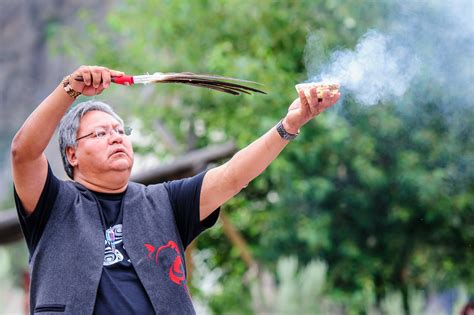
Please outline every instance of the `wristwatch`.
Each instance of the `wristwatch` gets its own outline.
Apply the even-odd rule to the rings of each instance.
[[[67,94],[74,99],[76,99],[80,94],[81,96],[81,92],[75,91],[70,84],[69,80],[70,80],[71,75],[66,75],[68,76],[64,77],[62,81],[63,87]]]
[[[292,134],[287,132],[284,127],[283,124],[283,120],[280,120],[278,124],[276,126],[277,131],[281,137],[282,139],[290,141],[295,139],[299,134],[299,129],[297,133],[298,134]]]

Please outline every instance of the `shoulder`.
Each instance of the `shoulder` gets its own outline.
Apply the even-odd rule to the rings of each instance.
[[[58,192],[57,201],[63,202],[71,202],[81,195],[85,195],[87,190],[85,187],[73,181],[69,180],[58,180]]]
[[[203,171],[203,172],[197,174],[191,177],[189,177],[177,180],[170,181],[163,184],[168,191],[172,193],[175,190],[182,190],[186,191],[191,190],[200,189],[205,175],[207,171]]]

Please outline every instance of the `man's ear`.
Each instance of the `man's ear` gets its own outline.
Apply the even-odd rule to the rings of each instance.
[[[75,148],[71,147],[67,147],[66,150],[66,156],[68,160],[70,165],[74,167],[76,167],[78,162],[77,159],[75,152]]]

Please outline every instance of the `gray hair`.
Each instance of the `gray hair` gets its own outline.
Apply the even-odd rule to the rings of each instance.
[[[73,180],[73,167],[69,162],[67,158],[66,151],[68,147],[77,148],[77,133],[82,117],[88,112],[96,110],[107,113],[114,117],[122,126],[124,125],[123,121],[114,111],[111,106],[101,101],[92,100],[90,101],[82,102],[71,108],[63,117],[59,125],[59,145],[64,168],[68,176]]]

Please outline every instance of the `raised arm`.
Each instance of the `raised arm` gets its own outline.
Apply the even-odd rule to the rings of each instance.
[[[46,180],[47,174],[47,161],[44,152],[58,125],[63,115],[74,101],[74,97],[69,95],[64,88],[63,83],[60,83],[54,90],[30,115],[16,134],[11,145],[11,155],[13,179],[17,193],[27,214],[33,213],[40,196]],[[70,85],[74,91],[77,91],[84,95],[89,96],[100,94],[103,90],[109,86],[111,75],[120,75],[123,73],[102,67],[92,66],[81,66],[70,76],[74,77],[82,75],[85,82],[79,82],[75,80],[69,80]]]
[[[205,219],[211,212],[234,196],[251,181],[264,171],[271,162],[275,159],[288,143],[289,141],[283,139],[274,127],[257,140],[235,154],[231,160],[220,166],[212,169],[207,172],[204,178],[201,190],[200,209],[200,220]],[[309,89],[310,97],[306,97],[304,91],[299,91],[299,97],[291,105],[286,116],[282,121],[284,129],[291,134],[297,134],[302,126],[315,117],[325,109],[333,105],[338,101],[340,93],[332,93],[328,90],[324,90],[322,101],[318,101],[318,96],[316,87]]]

